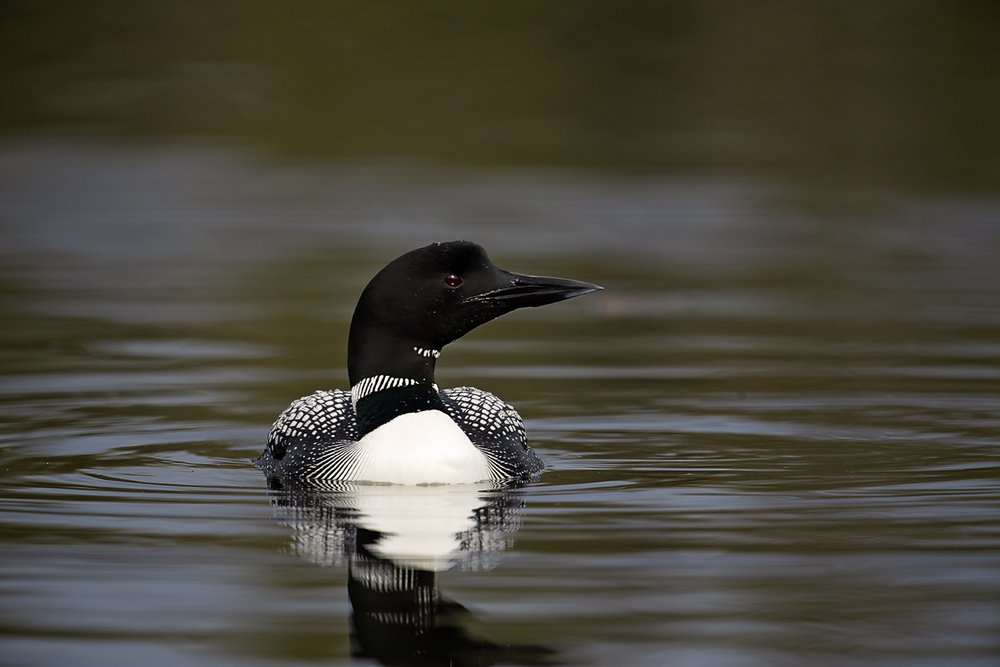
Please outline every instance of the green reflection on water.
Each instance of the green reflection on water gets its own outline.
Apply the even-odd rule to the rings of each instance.
[[[1000,17],[995,3],[918,0],[871,3],[704,2],[617,3],[589,0],[575,3],[432,4],[311,3],[294,9],[268,2],[216,3],[5,3],[0,26],[0,70],[7,92],[0,114],[0,132],[8,136],[52,131],[152,139],[196,136],[247,143],[280,154],[349,157],[414,157],[447,162],[576,165],[620,168],[749,171],[759,176],[861,184],[893,182],[952,189],[996,189],[1000,184],[1000,135],[993,130],[1000,111]]]

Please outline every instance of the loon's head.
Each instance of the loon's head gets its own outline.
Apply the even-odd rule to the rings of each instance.
[[[352,319],[348,349],[349,376],[352,385],[365,378],[380,374],[433,381],[434,360],[442,348],[480,325],[518,308],[541,306],[600,290],[600,286],[576,280],[519,274],[501,269],[494,264],[481,246],[464,240],[432,244],[409,252],[392,261],[373,278],[362,293]]]

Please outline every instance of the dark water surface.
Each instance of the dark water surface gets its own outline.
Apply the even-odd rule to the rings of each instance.
[[[985,667],[1000,664],[1000,7],[995,1],[882,0],[878,3],[696,0],[464,3],[82,2],[7,0],[0,5],[0,536],[0,665],[23,667],[550,664],[655,667]],[[598,282],[607,290],[566,303],[510,314],[449,347],[438,364],[439,383],[490,389],[517,407],[549,469],[525,488],[271,488],[252,465],[272,420],[290,401],[317,388],[345,387],[347,325],[361,287],[389,258],[428,242],[457,238],[480,241],[501,267]]]
[[[994,665],[1000,649],[1000,198],[981,195],[929,195],[903,189],[790,186],[765,180],[612,175],[569,170],[415,169],[404,163],[269,164],[246,152],[210,148],[111,149],[84,142],[19,142],[0,151],[0,315],[0,405],[1,663],[13,665],[206,665],[369,664],[352,654],[348,581],[375,581],[373,561],[346,563],[343,540],[362,542],[370,526],[421,504],[373,492],[281,495],[251,465],[272,419],[289,401],[316,388],[344,386],[347,324],[359,289],[388,258],[432,240],[463,237],[483,243],[501,267],[598,281],[606,292],[493,322],[446,350],[437,368],[441,385],[473,384],[493,391],[518,407],[549,469],[539,481],[508,495],[478,489],[430,500],[422,516],[449,541],[453,524],[465,542],[414,589],[457,603],[440,607],[438,649],[460,665],[493,660],[585,665]],[[376,613],[369,621],[405,628],[408,616]],[[490,530],[473,530],[471,511],[494,503],[478,517]]]

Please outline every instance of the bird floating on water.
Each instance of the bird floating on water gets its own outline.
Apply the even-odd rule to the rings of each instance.
[[[434,380],[435,364],[443,348],[478,326],[518,308],[542,306],[600,290],[601,286],[577,280],[519,274],[497,268],[480,245],[464,241],[437,243],[408,252],[386,265],[364,288],[353,315],[348,339],[348,371],[351,390],[320,390],[294,401],[273,423],[265,449],[255,462],[268,476],[287,476],[306,479],[407,484],[498,482],[528,477],[542,469],[544,464],[528,444],[522,419],[510,405],[488,392],[470,386],[440,390]]]

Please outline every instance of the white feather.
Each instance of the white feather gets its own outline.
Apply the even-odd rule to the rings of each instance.
[[[355,458],[348,480],[400,484],[456,484],[481,482],[492,478],[487,459],[472,443],[466,435],[448,415],[436,409],[400,415],[361,438],[351,449]]]

